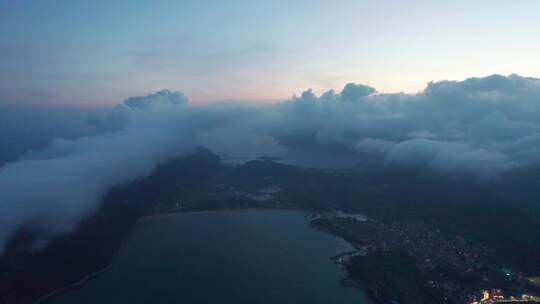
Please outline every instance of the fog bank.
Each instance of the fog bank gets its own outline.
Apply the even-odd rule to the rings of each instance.
[[[197,146],[204,146],[229,159],[247,160],[262,156],[279,156],[286,162],[302,165],[324,167],[350,167],[375,160],[387,166],[402,166],[435,172],[451,177],[466,175],[488,182],[511,169],[540,165],[540,80],[516,75],[504,76],[495,75],[461,81],[443,81],[429,83],[423,92],[416,94],[378,94],[374,88],[359,84],[348,84],[339,92],[329,91],[317,97],[310,89],[282,103],[267,105],[218,104],[201,107],[192,106],[181,92],[162,91],[143,97],[129,98],[105,115],[95,117],[89,121],[98,130],[97,135],[73,140],[57,139],[46,149],[27,153],[19,161],[10,163],[0,168],[0,254],[11,235],[22,227],[34,230],[44,238],[71,231],[81,220],[97,210],[102,198],[111,187],[147,176],[160,162],[189,153]]]

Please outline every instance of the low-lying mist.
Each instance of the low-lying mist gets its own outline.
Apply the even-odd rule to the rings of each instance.
[[[350,168],[374,161],[387,166],[399,166],[434,172],[450,178],[465,176],[489,183],[510,170],[538,166],[540,162],[540,80],[513,75],[507,76],[494,75],[482,78],[472,78],[462,81],[443,81],[429,83],[424,91],[417,94],[378,94],[374,88],[359,84],[347,84],[341,92],[329,91],[318,97],[309,90],[284,102],[270,105],[220,104],[193,107],[182,93],[164,90],[144,97],[129,98],[106,114],[94,117],[88,121],[97,129],[97,135],[70,140],[56,138],[47,149],[26,152],[19,160],[0,167],[0,255],[11,236],[20,228],[31,229],[44,239],[72,231],[80,221],[98,209],[102,198],[113,186],[127,183],[150,174],[157,165],[169,159],[190,153],[197,146],[206,147],[228,159],[253,159],[264,155],[281,157],[284,162],[305,166]]]

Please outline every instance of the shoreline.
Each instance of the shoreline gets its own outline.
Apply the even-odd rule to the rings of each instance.
[[[238,211],[273,211],[277,210],[286,211],[294,211],[313,212],[313,210],[302,208],[297,208],[293,207],[289,208],[285,207],[251,207],[249,208],[225,208],[202,210],[174,210],[166,212],[145,215],[136,220],[135,225],[140,222],[148,221],[161,218],[171,217],[177,215],[195,213],[199,214]],[[124,242],[123,241],[118,250],[114,253],[110,262],[102,268],[83,277],[79,280],[73,283],[52,291],[33,302],[35,304],[43,304],[56,296],[73,289],[81,288],[86,283],[90,280],[106,272],[116,263]],[[371,291],[355,284],[347,286],[343,284],[344,281],[349,279],[345,270],[344,276],[341,280],[342,286],[346,288],[354,288],[362,291],[368,304],[379,304],[369,295]],[[356,248],[354,244],[339,236],[328,231],[324,231],[315,226],[309,225],[314,229],[320,232],[329,234],[344,241],[352,249]],[[348,253],[345,251],[339,254]],[[310,219],[310,224],[313,219]]]
[[[374,295],[374,291],[366,286],[363,286],[362,282],[357,280],[351,279],[349,275],[347,270],[348,264],[344,263],[343,277],[340,282],[341,285],[346,288],[352,288],[360,290],[363,294],[367,304],[381,304]],[[356,245],[343,237],[323,228],[316,225],[311,225],[312,228],[322,233],[326,233],[342,240],[346,243],[358,254],[358,249]],[[345,251],[335,256],[330,258],[330,260],[337,257],[351,253],[350,251]]]
[[[296,208],[292,207],[291,208],[283,207],[275,207],[277,208],[269,207],[250,207],[248,208],[221,208],[217,209],[197,210],[192,210],[188,209],[184,210],[174,210],[166,212],[156,213],[151,214],[143,216],[137,220],[137,222],[141,221],[145,221],[154,219],[174,216],[179,214],[202,213],[215,213],[219,212],[242,211],[263,211],[267,210],[268,211],[272,210],[295,211],[299,211],[312,212],[312,210],[300,208]]]
[[[52,291],[36,300],[33,304],[42,304],[56,296],[73,289],[81,288],[85,283],[94,278],[104,273],[110,269],[116,262],[121,248],[119,248],[117,252],[113,255],[111,262],[102,268],[85,276],[76,282],[60,288]]]

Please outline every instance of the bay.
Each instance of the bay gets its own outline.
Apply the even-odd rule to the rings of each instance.
[[[231,210],[172,214],[146,218],[138,222],[129,239],[120,251],[117,260],[107,271],[83,284],[80,288],[72,289],[48,301],[55,304],[90,303],[183,303],[187,304],[210,303],[311,303],[354,303],[358,304],[367,303],[361,290],[343,287],[340,282],[344,275],[338,265],[333,264],[329,257],[351,249],[346,242],[329,234],[318,231],[310,227],[310,213],[302,211],[276,210]]]

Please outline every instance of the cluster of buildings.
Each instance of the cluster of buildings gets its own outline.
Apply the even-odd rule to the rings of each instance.
[[[505,298],[501,290],[485,288],[491,286],[498,286],[519,291],[526,291],[530,286],[527,280],[489,262],[490,250],[471,241],[461,236],[454,237],[443,233],[423,223],[403,223],[399,222],[387,223],[369,219],[358,220],[354,218],[343,216],[328,216],[326,222],[339,234],[343,235],[358,248],[361,254],[367,254],[379,251],[401,250],[408,253],[414,260],[416,265],[425,275],[427,279],[427,287],[432,288],[450,303],[519,303],[523,301],[532,302],[537,298],[530,296],[509,297]],[[477,294],[479,290],[483,290],[481,294]]]
[[[484,304],[507,303],[540,303],[540,297],[524,294],[519,297],[513,296],[505,297],[500,289],[492,289],[490,290],[482,290],[480,295],[471,295],[468,300],[466,304]]]
[[[490,290],[484,290],[482,291],[480,296],[472,295],[470,295],[467,304],[478,304],[482,303],[489,304],[496,303],[505,299],[504,298],[502,291],[499,289],[492,289]]]

